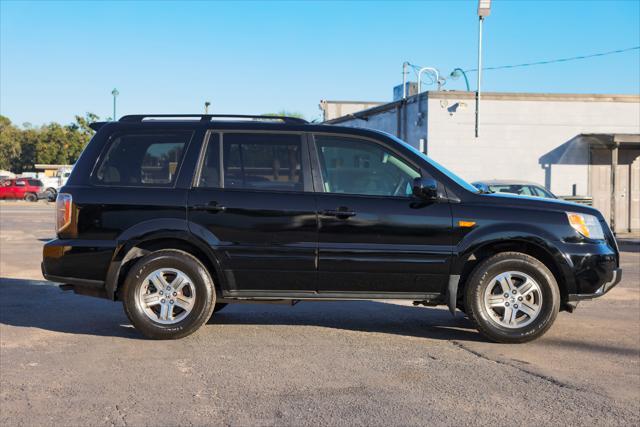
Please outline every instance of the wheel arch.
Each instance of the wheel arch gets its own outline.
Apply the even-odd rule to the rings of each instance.
[[[137,239],[128,240],[117,248],[107,273],[106,288],[107,294],[110,299],[119,299],[118,293],[129,270],[138,259],[152,252],[162,249],[175,249],[184,251],[196,257],[207,269],[212,276],[217,293],[221,293],[224,277],[220,263],[217,256],[206,243],[188,233],[182,230],[180,231],[163,231],[155,233],[149,233]]]
[[[511,239],[500,239],[487,241],[469,248],[460,255],[453,268],[460,277],[457,293],[458,302],[463,298],[465,290],[472,272],[479,263],[491,256],[505,252],[518,252],[526,254],[535,258],[541,262],[550,270],[557,282],[561,296],[561,309],[567,309],[566,304],[569,294],[575,285],[572,281],[570,275],[566,274],[564,257],[558,249],[538,239],[528,238],[515,238]]]

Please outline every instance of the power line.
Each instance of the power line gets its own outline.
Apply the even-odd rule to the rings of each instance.
[[[518,64],[512,65],[507,65],[491,67],[483,67],[482,70],[491,70],[508,69],[524,67],[557,63],[579,60],[610,55],[617,54],[640,49],[640,46],[637,46],[629,48],[609,51],[591,54],[564,58],[540,61],[535,62]],[[476,72],[479,70],[477,69],[471,69],[463,70],[468,73],[471,72]]]

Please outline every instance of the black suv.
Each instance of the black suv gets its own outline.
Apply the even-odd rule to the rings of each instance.
[[[599,211],[589,207],[555,200],[499,194],[484,194],[406,143],[386,133],[354,128],[311,124],[296,118],[256,116],[126,116],[115,122],[93,124],[97,132],[78,160],[68,181],[57,197],[57,238],[44,245],[42,269],[46,278],[78,293],[122,301],[131,323],[148,338],[178,338],[191,334],[228,303],[243,301],[401,299],[428,306],[443,305],[463,311],[487,338],[501,342],[524,342],[540,336],[551,326],[559,310],[573,311],[578,301],[603,295],[620,281],[619,255],[615,239]]]

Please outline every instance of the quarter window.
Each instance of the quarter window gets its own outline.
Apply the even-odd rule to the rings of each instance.
[[[396,155],[378,144],[372,142],[351,138],[316,136],[315,140],[322,171],[324,191],[330,193],[340,193],[361,195],[407,197],[412,194],[413,180],[420,176],[419,172]]]
[[[282,134],[251,134],[229,133],[223,135],[224,183],[225,188],[239,188],[256,190],[303,191],[304,187],[301,157],[301,139],[300,135]]]
[[[121,134],[113,139],[97,170],[95,180],[102,185],[165,187],[173,185],[182,160],[183,153],[192,135],[192,131],[186,132],[152,132]]]
[[[206,150],[201,169],[198,187],[216,188],[220,186],[220,157],[219,134],[215,133],[211,133],[206,148]]]

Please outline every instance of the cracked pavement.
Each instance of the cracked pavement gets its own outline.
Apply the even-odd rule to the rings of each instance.
[[[44,204],[0,203],[0,425],[338,425],[511,424],[524,425],[579,424],[640,424],[640,242],[623,243],[624,282],[602,299],[582,303],[574,314],[560,313],[552,329],[538,341],[521,345],[504,345],[485,342],[460,312],[454,319],[445,308],[414,307],[409,303],[361,301],[357,302],[303,302],[294,306],[259,304],[232,304],[216,315],[197,333],[179,341],[151,341],[143,339],[129,324],[120,304],[64,292],[42,279],[39,269],[42,243],[53,236],[53,207]]]

